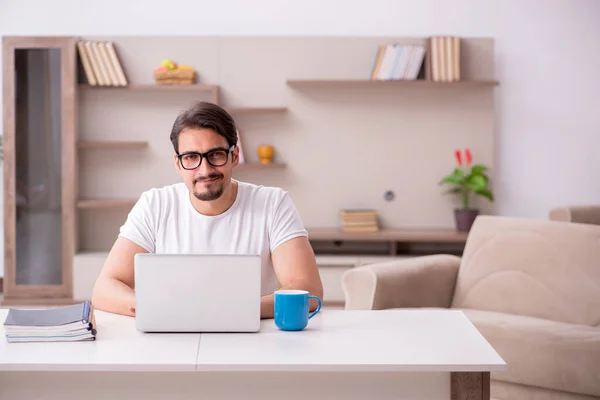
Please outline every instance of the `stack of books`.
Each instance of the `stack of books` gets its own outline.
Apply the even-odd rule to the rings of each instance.
[[[375,62],[371,72],[371,76],[372,80],[416,80],[422,68],[426,50],[424,46],[420,45],[405,45],[394,43],[384,45],[380,45],[377,52]]]
[[[461,38],[456,36],[435,36],[430,38],[430,47],[431,79],[436,82],[456,82],[461,80]]]
[[[85,82],[92,86],[113,86],[120,87],[128,85],[128,81],[116,51],[115,45],[111,42],[107,41],[91,41],[83,40],[77,42],[79,75],[85,78]]]
[[[8,342],[52,342],[85,341],[96,340],[96,330],[93,306],[87,301],[79,304],[45,309],[10,309],[4,324],[5,335]]]
[[[377,212],[373,210],[342,210],[339,214],[343,231],[348,232],[375,232],[379,231]]]

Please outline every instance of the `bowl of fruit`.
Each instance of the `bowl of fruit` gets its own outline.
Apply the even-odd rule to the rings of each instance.
[[[169,59],[164,59],[161,63],[159,67],[154,70],[154,77],[157,84],[193,84],[195,80],[196,74],[195,70],[190,65],[179,65]]]

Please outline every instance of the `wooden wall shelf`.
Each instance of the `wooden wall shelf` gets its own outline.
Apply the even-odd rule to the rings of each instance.
[[[253,163],[249,163],[247,162],[243,164],[239,164],[234,170],[250,170],[273,169],[282,169],[286,167],[286,163],[273,163],[269,164]]]
[[[474,81],[476,80],[467,80],[452,82],[439,82],[427,80],[370,80],[287,80],[287,84],[292,87],[372,87],[381,86],[392,87],[396,86],[403,87],[442,88],[457,87],[491,87],[500,85],[498,81],[490,80]]]
[[[225,107],[226,111],[231,114],[255,114],[276,113],[285,113],[288,109],[285,107]]]
[[[391,242],[429,242],[452,243],[465,243],[469,233],[460,232],[452,229],[417,228],[393,229],[382,229],[377,232],[345,232],[337,228],[307,228],[310,240],[338,241],[345,240]]]
[[[134,206],[137,201],[136,199],[85,199],[77,201],[77,208],[82,209],[91,209],[114,208],[130,208]]]
[[[78,143],[78,148],[83,149],[118,149],[139,148],[143,148],[148,147],[149,143],[148,141],[93,141],[80,140]]]
[[[132,91],[168,91],[183,92],[214,91],[218,89],[220,85],[202,84],[178,85],[139,84],[130,84],[126,86],[93,86],[86,84],[80,84],[78,88],[89,90],[109,90]]]

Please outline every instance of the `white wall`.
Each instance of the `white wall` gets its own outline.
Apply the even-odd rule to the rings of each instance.
[[[545,218],[549,209],[557,205],[600,203],[600,25],[600,0],[504,0],[500,1],[466,0],[373,0],[367,1],[343,0],[279,0],[231,1],[181,0],[166,7],[164,2],[134,0],[77,1],[73,0],[33,1],[5,0],[0,3],[0,35],[221,35],[389,35],[422,36],[438,34],[452,34],[464,36],[490,36],[496,39],[497,53],[496,72],[501,85],[497,92],[498,125],[496,182],[497,214]]]

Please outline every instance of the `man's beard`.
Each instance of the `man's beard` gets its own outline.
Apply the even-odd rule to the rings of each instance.
[[[194,179],[194,188],[193,193],[195,197],[199,200],[204,201],[210,201],[218,199],[223,193],[224,189],[223,181],[210,182],[211,185],[217,185],[217,188],[215,189],[202,192],[198,192],[195,188],[196,183],[199,182],[201,183],[205,180],[209,180],[215,178],[219,179],[223,179],[223,174],[211,174],[207,176]]]

